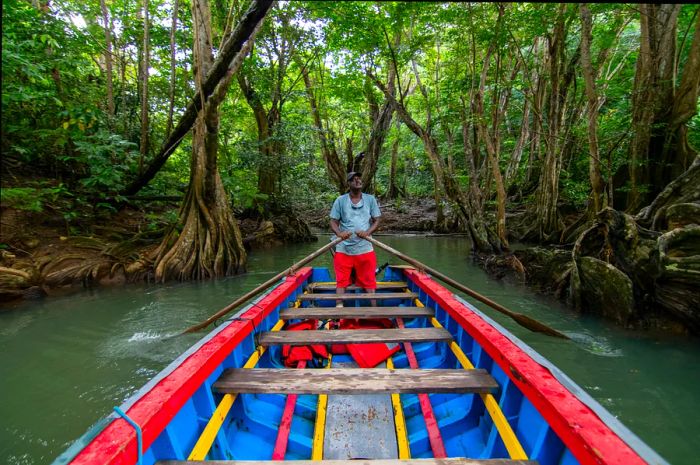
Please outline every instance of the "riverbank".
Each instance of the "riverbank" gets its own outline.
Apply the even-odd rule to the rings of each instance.
[[[697,296],[693,271],[678,270],[678,265],[697,255],[692,240],[668,240],[671,229],[680,226],[676,222],[657,232],[640,229],[629,215],[609,209],[601,213],[593,226],[586,230],[570,245],[514,243],[509,254],[471,257],[493,278],[508,281],[514,285],[525,285],[540,293],[553,296],[580,313],[590,313],[612,321],[625,328],[660,330],[675,334],[700,334],[700,316],[696,307]],[[143,266],[143,257],[156,247],[177,214],[177,204],[158,203],[146,209],[125,208],[114,214],[93,218],[93,223],[81,225],[80,229],[70,225],[61,217],[3,208],[0,259],[0,311],[12,309],[22,300],[35,300],[102,286],[120,286],[130,282],[152,282],[152,272]],[[307,209],[264,220],[242,216],[239,225],[249,257],[283,244],[316,240],[309,227],[317,232],[328,231],[328,208]],[[433,198],[416,198],[382,202],[382,224],[377,234],[412,233],[424,236],[434,235],[439,216],[450,218],[449,208],[439,213]],[[511,213],[510,222],[517,240],[517,221],[523,214]],[[696,226],[683,224],[690,232],[690,239],[697,237]],[[464,234],[453,224],[450,234]],[[467,250],[463,258],[471,256]]]
[[[134,264],[160,243],[164,233],[176,217],[178,206],[176,202],[149,203],[148,208],[126,207],[115,213],[85,213],[80,225],[68,220],[62,212],[38,212],[2,207],[0,218],[0,310],[12,308],[17,301],[32,300],[74,292],[91,287],[123,285],[129,282],[150,282],[153,278],[149,270],[136,270]],[[314,239],[307,225],[319,231],[328,231],[328,208],[306,210],[265,220],[246,217],[238,220],[245,247],[250,254],[286,243],[302,242]],[[427,234],[433,231],[437,210],[433,199],[408,199],[388,202],[382,206],[383,214],[381,233],[407,232]],[[302,233],[293,234],[300,229]]]

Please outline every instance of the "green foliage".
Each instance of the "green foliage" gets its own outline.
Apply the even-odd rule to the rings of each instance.
[[[89,54],[89,38],[58,17],[43,12],[35,8],[28,2],[17,0],[3,1],[3,19],[2,75],[3,83],[2,107],[3,111],[2,128],[6,140],[3,146],[4,155],[15,156],[25,162],[48,161],[49,155],[58,146],[66,147],[70,138],[93,127],[100,113],[97,108],[97,69]]]
[[[34,188],[27,187],[5,188],[0,188],[0,196],[3,206],[25,211],[36,212],[43,212],[47,204],[54,204],[59,198],[72,195],[62,184],[56,187]]]
[[[462,98],[470,127],[475,123],[470,100],[479,85],[487,50],[494,44],[485,83],[484,114],[490,127],[495,109],[507,95],[509,108],[495,130],[499,132],[500,168],[504,172],[516,147],[526,102],[532,103],[536,79],[543,76],[547,93],[551,89],[545,56],[560,4],[518,3],[326,2],[281,2],[272,9],[243,68],[266,112],[277,101],[280,116],[271,138],[281,150],[268,158],[261,157],[257,121],[235,80],[220,108],[218,165],[223,183],[236,210],[263,204],[270,197],[258,191],[258,171],[269,166],[281,174],[275,200],[296,206],[327,207],[337,194],[320,153],[319,133],[313,121],[301,71],[302,66],[309,70],[324,132],[344,164],[348,149],[354,155],[366,149],[372,127],[370,99],[381,105],[385,97],[368,77],[368,72],[386,84],[390,68],[397,71],[404,103],[416,122],[434,137],[444,158],[451,149],[458,184],[466,189],[468,180],[461,127]],[[99,2],[56,1],[38,9],[26,0],[3,1],[2,94],[2,168],[21,175],[62,179],[64,192],[55,193],[47,186],[3,189],[3,203],[31,211],[43,211],[48,204],[64,202],[67,222],[78,224],[82,207],[106,212],[113,207],[104,197],[113,197],[147,165],[166,137],[171,79],[170,34],[171,0],[150,1],[151,27],[149,89],[150,150],[142,160],[139,153],[141,92],[137,82],[144,21],[137,15],[138,2],[116,0],[106,3],[112,26],[115,114],[107,115],[104,23]],[[605,181],[627,168],[631,130],[632,92],[639,47],[639,18],[634,9],[622,4],[593,4],[593,62],[601,70],[595,83],[604,99],[598,115],[599,152]],[[562,136],[567,152],[560,183],[561,199],[583,209],[589,197],[587,119],[583,111],[585,98],[580,66],[576,64]],[[379,160],[374,184],[377,194],[387,193],[390,179],[390,153],[394,140],[399,140],[396,183],[409,196],[434,196],[433,170],[419,138],[402,124],[398,131],[393,123]],[[188,2],[179,2],[174,89],[175,122],[194,92],[192,65],[192,29]],[[189,182],[191,143],[188,135],[142,195],[182,195]],[[697,5],[682,7],[677,29],[679,71],[687,63]],[[566,53],[571,57],[580,44],[579,5],[566,4],[563,11],[568,30]],[[530,157],[538,168],[545,151],[543,142],[536,157],[528,139],[513,183],[524,184]],[[230,3],[212,3],[214,44],[221,43]],[[493,190],[486,184],[485,147],[479,145],[475,162],[487,198]],[[700,115],[688,122],[689,144],[700,149]],[[544,120],[538,136],[544,137],[549,125],[546,104],[539,115],[530,112],[531,137],[536,116]],[[413,62],[428,98],[416,85]],[[235,3],[233,24],[244,5]],[[499,7],[504,6],[504,14],[497,26]],[[154,227],[170,220],[152,219]],[[286,65],[286,74],[280,75],[280,64]]]
[[[145,218],[147,222],[146,227],[146,231],[151,231],[166,230],[176,225],[178,220],[178,212],[173,209],[160,213],[150,212],[146,213]]]
[[[101,131],[93,135],[75,141],[76,155],[66,159],[86,164],[89,169],[89,175],[80,181],[82,185],[92,191],[105,192],[116,192],[123,188],[126,176],[134,166],[134,162],[136,158],[136,144],[132,143],[121,138],[121,136]]]

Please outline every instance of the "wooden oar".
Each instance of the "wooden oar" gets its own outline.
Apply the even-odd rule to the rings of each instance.
[[[570,339],[568,336],[526,315],[514,312],[486,297],[476,292],[462,284],[410,257],[368,236],[367,240],[421,270],[425,270],[438,279],[455,288],[488,305],[495,310],[508,316],[520,325],[532,331],[541,333],[565,339]]]
[[[257,295],[277,282],[284,277],[295,272],[301,267],[316,258],[342,241],[342,237],[337,239],[322,247],[285,270],[281,272],[239,298],[216,313],[206,320],[186,329],[182,334],[194,332],[204,328],[216,320],[220,318],[251,298]]]

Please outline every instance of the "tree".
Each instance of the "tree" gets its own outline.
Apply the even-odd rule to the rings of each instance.
[[[603,196],[604,185],[602,177],[597,133],[598,99],[595,82],[595,77],[596,73],[591,62],[592,22],[592,16],[587,4],[584,3],[580,5],[580,13],[582,26],[581,53],[583,74],[584,76],[586,93],[588,100],[588,118],[589,116],[588,132],[590,161],[589,176],[591,184],[592,190],[591,194],[594,214],[606,206],[605,198]]]
[[[559,200],[559,183],[562,164],[563,141],[561,136],[566,128],[562,126],[564,122],[566,100],[570,85],[574,76],[572,70],[579,57],[580,47],[576,50],[568,61],[566,51],[566,40],[570,22],[567,18],[568,5],[560,3],[553,31],[547,37],[548,49],[549,98],[547,102],[547,123],[545,135],[546,152],[536,194],[535,219],[537,236],[541,239],[545,239],[562,229],[563,225],[557,209],[557,204]]]
[[[231,211],[218,169],[217,159],[218,155],[219,106],[223,100],[232,78],[232,73],[225,74],[218,83],[211,95],[205,100],[205,78],[212,75],[215,64],[213,55],[211,14],[208,0],[195,0],[191,3],[194,29],[194,66],[196,89],[204,105],[197,115],[193,130],[189,185],[178,219],[183,228],[179,233],[175,229],[168,234],[155,254],[155,265],[156,279],[160,281],[171,279],[202,279],[227,275],[241,271],[245,267],[246,256],[238,226]],[[240,52],[249,51],[259,23]],[[238,61],[226,64],[229,70],[239,66],[244,54],[238,53]],[[248,12],[254,11],[260,6],[254,1]]]
[[[139,83],[141,106],[141,121],[140,142],[139,173],[143,172],[143,166],[149,151],[149,102],[148,98],[149,86],[150,50],[150,27],[149,0],[142,0],[142,5],[140,12],[140,16],[143,21],[143,38],[141,52],[141,60],[139,60]]]
[[[114,116],[115,108],[113,90],[113,60],[112,33],[113,25],[105,0],[100,0],[100,4],[103,16],[103,24],[105,36],[105,57],[106,79],[107,112],[109,116]]]
[[[226,37],[220,52],[211,68],[210,73],[206,76],[202,77],[203,81],[200,86],[200,91],[195,94],[188,103],[175,128],[168,134],[158,153],[145,171],[122,190],[120,194],[124,196],[134,195],[147,185],[160,170],[168,159],[192,128],[206,99],[223,88],[227,89],[229,84],[223,87],[220,84],[229,80],[239,69],[252,44],[258,25],[272,4],[272,0],[255,0],[232,33]]]
[[[479,87],[474,98],[476,123],[481,140],[485,143],[492,175],[496,185],[497,201],[496,229],[502,248],[508,249],[508,244],[505,220],[505,212],[506,196],[504,184],[499,165],[500,141],[498,124],[505,113],[507,105],[507,96],[502,106],[498,93],[493,92],[493,126],[491,131],[486,127],[483,101],[485,92],[486,80],[492,54],[497,47],[496,43],[505,8],[500,4],[494,40],[490,45],[483,63]],[[497,63],[500,68],[500,52],[497,52]],[[498,87],[499,74],[495,78]]]
[[[679,86],[676,87],[678,67],[674,66],[678,54],[676,46],[678,18],[682,6],[675,4],[640,4],[640,43],[633,90],[632,124],[633,138],[630,147],[630,160],[627,173],[622,172],[618,182],[622,183],[628,174],[629,192],[625,204],[628,210],[635,211],[656,197],[666,185],[687,169],[697,153],[688,145],[686,123],[697,111],[698,86],[700,73],[700,37],[699,16],[695,23],[695,32]]]
[[[294,79],[290,84],[287,78],[287,71],[295,59],[302,36],[293,21],[298,10],[293,5],[279,6],[274,20],[270,22],[256,52],[254,66],[248,67],[237,74],[237,80],[245,98],[253,113],[257,125],[259,149],[258,172],[258,191],[266,200],[262,203],[268,205],[260,210],[273,211],[278,209],[281,191],[281,169],[286,145],[281,130],[283,119],[283,108],[291,92],[299,79]]]
[[[346,169],[345,165],[340,158],[334,141],[335,137],[331,129],[327,129],[323,124],[317,99],[314,90],[317,86],[312,82],[308,68],[304,63],[301,68],[314,125],[316,129],[320,144],[321,154],[325,163],[327,173],[331,180],[337,188],[338,192],[342,194],[347,190]],[[325,91],[322,87],[320,91]]]

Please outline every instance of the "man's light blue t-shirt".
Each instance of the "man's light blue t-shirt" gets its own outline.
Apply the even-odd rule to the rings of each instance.
[[[353,204],[349,194],[340,195],[334,202],[330,214],[330,219],[339,220],[340,231],[364,231],[369,229],[371,224],[370,219],[382,216],[376,199],[373,195],[363,193],[359,204]],[[358,238],[354,233],[350,238],[342,242],[336,246],[336,251],[342,253],[349,255],[358,255],[369,252],[373,250],[372,244],[366,240]],[[331,240],[333,240],[337,237],[334,235]]]

